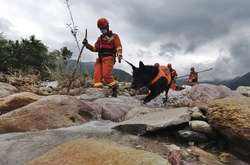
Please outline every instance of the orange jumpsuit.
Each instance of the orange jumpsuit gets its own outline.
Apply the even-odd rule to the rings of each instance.
[[[172,81],[170,88],[174,90],[176,90],[177,85],[176,84],[175,78],[178,76],[176,70],[171,68],[170,69]]]
[[[109,31],[110,32],[106,35],[101,35],[96,42],[94,46],[95,47],[89,46],[87,47],[94,52],[98,52],[98,57],[95,64],[94,69],[94,87],[102,87],[104,82],[108,84],[108,86],[113,87],[117,86],[117,82],[113,79],[112,74],[113,67],[115,63],[116,53],[118,52],[122,53],[122,46],[118,35]]]
[[[190,81],[191,85],[196,85],[194,84],[198,83],[198,73],[194,71],[191,71],[189,76],[188,81],[189,83]]]

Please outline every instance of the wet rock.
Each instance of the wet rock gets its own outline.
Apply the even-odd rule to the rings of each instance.
[[[18,91],[17,88],[9,84],[0,82],[0,98],[3,97],[5,97],[15,93]]]
[[[193,131],[185,130],[181,130],[179,131],[178,132],[178,136],[181,140],[189,142],[187,141],[190,141],[199,143],[203,143],[208,141],[208,139],[206,135],[205,134]]]
[[[176,126],[190,121],[190,114],[187,108],[183,107],[185,108],[167,109],[164,111],[157,112],[145,114],[146,115],[140,115],[134,118],[125,121],[120,123],[116,126],[115,125],[114,129],[124,132],[141,135],[147,133],[147,132],[151,132],[166,128],[172,126]]]
[[[233,151],[237,153],[242,157],[249,159],[250,157],[250,102],[250,98],[246,97],[239,97],[235,98],[228,98],[216,100],[212,102],[209,104],[209,108],[207,116],[208,118],[209,124],[225,137],[228,142],[229,146]]]
[[[214,132],[208,123],[204,121],[190,121],[189,124],[190,128],[195,131],[207,134],[208,135],[214,136],[215,134]]]
[[[63,144],[51,150],[45,154],[29,162],[27,165],[43,165],[49,163],[51,165],[65,164],[70,165],[74,165],[91,164],[96,165],[100,164],[104,165],[108,165],[112,164],[117,165],[123,165],[127,164],[132,165],[139,165],[144,164],[153,165],[157,164],[158,165],[166,165],[170,163],[160,156],[156,154],[140,150],[133,149],[128,147],[121,146],[111,142],[89,139],[76,139],[78,140],[71,141]]]
[[[0,114],[6,113],[16,109],[22,107],[38,100],[42,97],[35,94],[27,92],[21,92],[23,93],[18,93],[2,98],[0,98]]]
[[[241,94],[245,96],[250,97],[250,87],[248,86],[242,86],[238,87],[236,91]]]
[[[16,132],[33,131],[49,129],[65,127],[81,124],[87,122],[92,119],[96,119],[97,118],[95,110],[85,103],[79,100],[74,97],[68,96],[55,95],[51,96],[45,97],[35,102],[21,108],[15,110],[4,115],[0,116],[0,133]]]

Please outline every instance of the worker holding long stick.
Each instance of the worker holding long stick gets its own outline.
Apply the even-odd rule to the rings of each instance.
[[[109,23],[107,19],[105,18],[100,18],[97,22],[97,26],[100,30],[102,34],[99,37],[96,42],[94,46],[88,43],[88,41],[86,38],[83,42],[84,45],[86,45],[86,48],[93,52],[98,52],[98,57],[95,64],[94,69],[94,87],[99,88],[103,87],[103,82],[107,84],[111,89],[112,87],[112,95],[113,97],[117,97],[117,93],[118,83],[113,79],[112,75],[113,65],[114,67],[116,57],[117,57],[120,64],[122,57],[122,47],[118,34],[112,32],[109,28]]]

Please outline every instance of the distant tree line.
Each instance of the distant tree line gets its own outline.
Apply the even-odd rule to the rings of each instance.
[[[39,72],[43,78],[49,76],[49,72],[57,67],[63,63],[65,64],[70,57],[71,59],[72,53],[67,47],[64,47],[59,50],[49,51],[47,46],[40,40],[36,39],[34,35],[31,36],[27,39],[23,39],[14,41],[5,39],[1,34],[0,37],[0,72],[7,71],[11,72],[16,70],[20,70],[27,73],[34,72]]]

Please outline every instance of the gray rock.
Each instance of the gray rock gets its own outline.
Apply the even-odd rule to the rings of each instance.
[[[179,133],[178,134],[179,138],[185,141],[190,141],[200,143],[207,142],[208,140],[207,136],[204,134],[193,131],[185,130],[181,130],[177,132]]]
[[[205,116],[200,112],[193,112],[191,115],[191,119],[194,120],[199,120],[203,121],[207,120],[206,116]]]
[[[248,86],[242,86],[238,87],[236,91],[241,94],[245,96],[250,97],[250,87]]]
[[[169,96],[168,105],[177,106],[177,107],[184,106],[203,106],[208,104],[208,102],[213,100],[228,97],[233,97],[233,96],[237,97],[241,96],[240,94],[234,91],[233,91],[227,87],[222,85],[216,86],[218,85],[206,84],[198,84],[200,85],[196,85],[191,88],[188,88],[181,91],[169,91]]]
[[[81,100],[92,101],[97,100],[95,99],[105,98],[106,96],[106,90],[97,88],[89,88],[83,93],[85,94],[83,94],[79,97]]]
[[[207,134],[208,135],[213,135],[215,134],[213,130],[209,124],[207,122],[203,121],[190,121],[189,124],[190,128],[195,131]]]
[[[201,111],[200,111],[198,107],[195,107],[190,110],[191,112],[191,119],[194,120],[202,120],[202,121],[206,120],[206,115],[205,117]]]
[[[133,98],[124,96],[120,96],[116,98],[104,98],[95,100],[94,103],[95,103],[102,107],[102,119],[114,121],[116,122],[124,120],[125,116],[131,109],[140,105],[140,102],[137,100]]]
[[[16,93],[12,95],[2,98],[0,98],[0,114],[6,113],[16,109],[22,107],[38,100],[42,98],[42,97],[32,93],[28,92],[23,92],[19,93]]]
[[[204,150],[194,146],[193,146],[191,147],[190,148],[190,154],[197,156],[195,157],[201,162],[197,163],[193,163],[195,164],[210,165],[223,165],[223,164],[218,158],[218,156],[208,152]],[[231,165],[233,165],[232,163]]]
[[[0,165],[19,165],[24,164],[29,161],[45,153],[56,146],[65,142],[69,140],[73,140],[82,137],[104,137],[110,135],[112,131],[111,127],[113,126],[113,122],[101,121],[94,121],[78,126],[72,127],[45,131],[29,133],[16,133],[0,135]]]
[[[18,91],[17,88],[9,84],[0,82],[0,98],[3,97],[5,97],[15,93]]]
[[[125,119],[126,120],[142,115],[144,115],[150,113],[162,111],[166,111],[166,109],[164,108],[154,108],[139,106],[140,107],[136,107],[132,109],[126,114]]]
[[[18,132],[33,131],[44,130],[49,129],[66,127],[73,126],[85,123],[91,120],[96,120],[101,112],[93,108],[86,103],[75,98],[76,97],[61,95],[54,95],[52,96],[48,96],[42,98],[37,101],[15,110],[0,116],[0,133]]]
[[[190,121],[190,114],[188,110],[188,108],[184,107],[183,108],[167,109],[164,111],[157,112],[145,114],[146,115],[140,115],[136,117],[126,121],[120,123],[116,126],[113,128],[120,131],[129,133],[134,134],[142,135],[148,132],[156,131],[171,126],[176,126]]]

